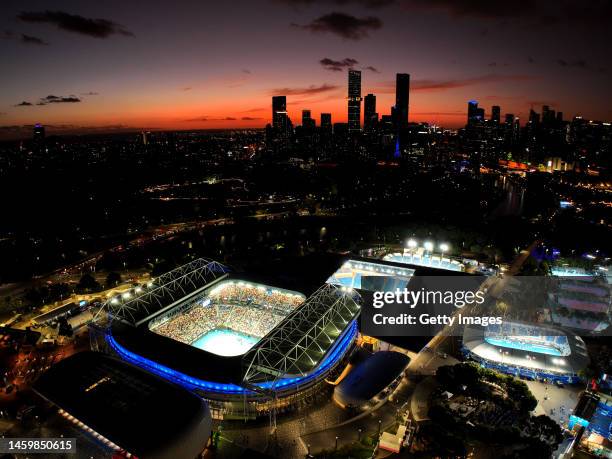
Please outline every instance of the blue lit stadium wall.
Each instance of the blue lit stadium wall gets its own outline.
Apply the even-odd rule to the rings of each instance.
[[[125,360],[131,363],[190,389],[200,389],[212,394],[239,395],[245,394],[256,395],[256,393],[235,384],[221,384],[192,377],[134,353],[119,344],[109,331],[106,336],[106,340],[115,353]],[[265,390],[273,389],[279,391],[285,391],[302,387],[317,380],[324,378],[346,354],[357,336],[358,330],[357,322],[355,319],[339,337],[333,347],[318,367],[310,373],[302,377],[290,378],[281,378],[275,382],[272,381],[256,385]]]
[[[487,360],[475,355],[463,346],[462,347],[462,353],[466,359],[470,359],[475,361],[485,368],[487,368],[498,371],[502,373],[518,377],[523,377],[536,380],[539,379],[544,379],[565,384],[577,384],[582,380],[577,374],[560,374],[510,365],[500,363]]]

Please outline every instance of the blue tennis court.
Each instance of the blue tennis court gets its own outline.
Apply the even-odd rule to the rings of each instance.
[[[494,346],[507,348],[555,356],[562,356],[562,353],[554,347],[532,343],[522,342],[514,339],[502,338],[485,337],[485,341]]]

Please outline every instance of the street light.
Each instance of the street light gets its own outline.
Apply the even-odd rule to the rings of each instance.
[[[340,437],[336,436],[335,439],[335,450],[337,450],[338,446],[338,438]]]
[[[407,241],[407,246],[410,248],[416,248],[417,246],[417,241],[415,239],[411,238]]]
[[[432,252],[434,247],[434,244],[432,242],[428,241],[424,243],[424,247],[426,251]]]
[[[443,243],[439,246],[441,253],[442,251],[442,255],[443,254],[449,250],[449,245],[447,243]]]

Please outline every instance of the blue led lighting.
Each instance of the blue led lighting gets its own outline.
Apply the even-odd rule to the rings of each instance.
[[[253,394],[254,392],[234,384],[221,384],[196,378],[170,368],[132,352],[119,344],[109,332],[106,336],[106,340],[116,353],[125,360],[140,367],[179,384],[189,389],[203,389],[209,392],[228,394]],[[268,389],[278,387],[286,388],[291,385],[297,386],[311,381],[327,370],[341,358],[357,335],[357,323],[355,319],[340,336],[335,345],[315,371],[302,377],[288,378],[256,384],[259,388]]]

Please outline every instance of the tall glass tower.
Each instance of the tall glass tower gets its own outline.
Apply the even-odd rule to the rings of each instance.
[[[358,132],[360,131],[361,107],[361,71],[353,70],[348,70],[348,127],[349,133]]]

